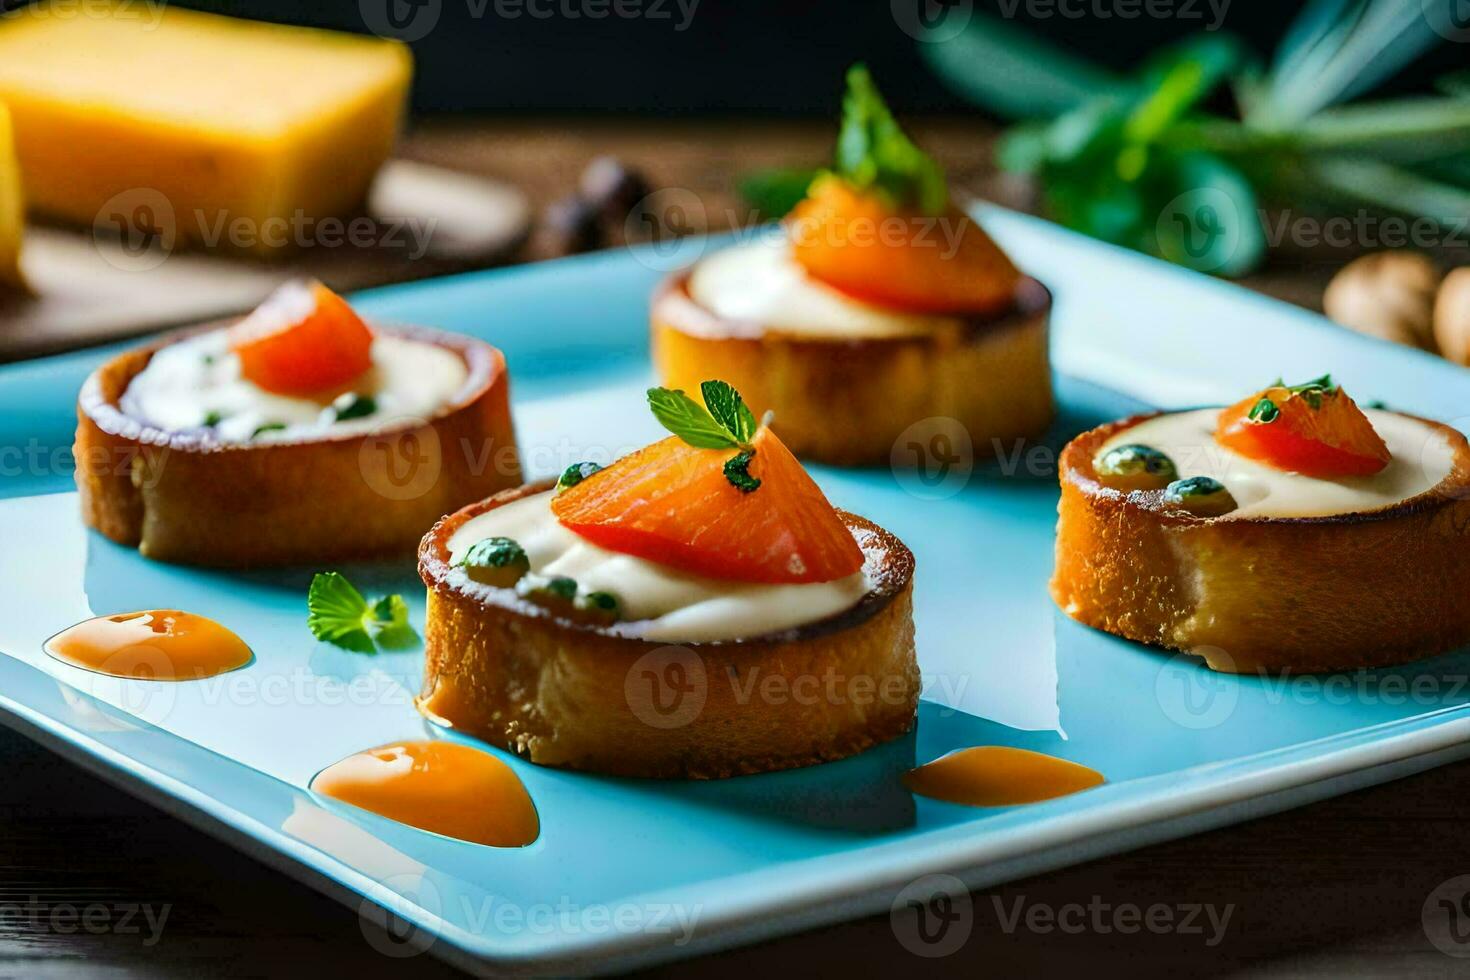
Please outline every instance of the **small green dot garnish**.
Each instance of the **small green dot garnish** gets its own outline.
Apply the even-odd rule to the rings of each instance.
[[[1167,506],[1184,510],[1195,516],[1206,517],[1218,517],[1237,509],[1238,505],[1232,494],[1217,480],[1203,475],[1174,481],[1166,487],[1163,498]]]
[[[1247,414],[1250,421],[1262,423],[1272,423],[1280,416],[1280,411],[1277,405],[1269,398],[1260,398]]]
[[[577,485],[602,469],[601,465],[591,462],[579,462],[567,467],[560,476],[555,487],[555,492],[559,494]]]
[[[561,576],[555,576],[546,581],[543,587],[545,591],[558,598],[570,601],[576,597],[577,591],[577,584],[575,580],[569,577]]]
[[[569,612],[577,595],[578,587],[574,579],[564,576],[545,576],[537,574],[524,577],[517,585],[517,592],[523,597],[542,606],[561,612]]]
[[[344,421],[369,416],[377,411],[377,402],[372,396],[348,393],[336,399],[333,403],[336,421]]]
[[[514,540],[504,537],[490,537],[476,542],[469,548],[457,564],[473,580],[482,584],[503,588],[514,587],[530,569],[529,559],[523,548]]]
[[[1115,447],[1102,454],[1095,464],[1096,472],[1104,484],[1114,489],[1125,491],[1162,489],[1178,477],[1177,470],[1171,458],[1161,451],[1145,445],[1130,444]]]
[[[574,602],[575,609],[586,619],[594,622],[611,623],[621,618],[620,602],[616,596],[604,591],[594,591],[578,597]]]

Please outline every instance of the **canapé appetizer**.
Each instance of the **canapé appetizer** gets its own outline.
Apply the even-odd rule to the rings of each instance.
[[[1063,611],[1080,622],[1127,638],[1200,654],[1213,669],[1235,672],[1321,671],[1405,662],[1470,643],[1470,613],[1460,573],[1470,544],[1470,447],[1462,434],[1436,422],[1385,410],[1363,410],[1325,376],[1302,385],[1275,384],[1229,408],[1140,416],[1100,427],[1075,438],[1062,453],[1056,570],[1050,590]]]
[[[713,778],[800,766],[842,758],[908,732],[914,723],[919,686],[912,616],[912,555],[896,537],[862,517],[835,509],[774,432],[756,420],[728,384],[705,382],[704,407],[680,392],[654,388],[649,399],[660,421],[675,434],[599,470],[589,464],[573,465],[558,482],[524,486],[470,506],[439,521],[420,546],[420,573],[428,589],[422,710],[431,717],[521,754],[536,763],[631,776]]]
[[[367,326],[344,301],[319,283],[293,283],[282,288],[238,323],[185,333],[115,357],[91,375],[81,389],[75,456],[84,521],[105,535],[154,559],[204,565],[244,567],[410,553],[425,528],[446,511],[521,481],[507,396],[508,380],[502,353],[482,341],[418,328]]]
[[[1048,355],[1049,294],[1037,281],[1024,277],[978,224],[950,200],[940,168],[903,135],[866,72],[860,65],[850,71],[834,168],[818,177],[778,232],[716,252],[660,284],[651,308],[653,358],[666,386],[693,389],[703,377],[720,376],[742,390],[755,412],[776,411],[786,443],[799,456],[840,464],[888,463],[900,435],[913,423],[932,417],[951,417],[967,429],[977,455],[992,455],[997,445],[1042,432],[1054,414]]]

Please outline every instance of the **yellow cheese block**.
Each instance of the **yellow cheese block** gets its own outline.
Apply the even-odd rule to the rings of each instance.
[[[7,287],[25,288],[25,281],[21,272],[19,262],[24,230],[24,207],[19,166],[14,151],[11,122],[6,106],[0,102],[0,292]]]
[[[392,151],[413,67],[408,49],[396,41],[238,20],[162,5],[94,0],[81,6],[67,2],[29,6],[0,18],[0,97],[13,113],[18,154],[31,208],[65,220],[157,232],[168,241],[265,253],[310,242],[317,220],[348,214],[363,202],[373,176]]]

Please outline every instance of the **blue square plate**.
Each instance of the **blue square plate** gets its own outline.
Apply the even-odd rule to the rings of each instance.
[[[1056,446],[1083,428],[1148,406],[1177,407],[1228,400],[1276,375],[1310,377],[1329,370],[1359,396],[1456,423],[1470,401],[1470,373],[1426,355],[1351,335],[1306,312],[999,210],[986,220],[1018,261],[1057,293],[1054,350],[1063,414],[1052,440],[966,472],[814,471],[834,502],[888,525],[918,556],[916,618],[926,694],[916,735],[837,764],[719,782],[636,782],[541,769],[506,756],[539,805],[542,837],[522,850],[485,849],[424,833],[315,797],[305,786],[320,768],[355,751],[426,732],[410,701],[420,678],[417,652],[360,656],[316,643],[304,628],[306,572],[231,574],[156,565],[81,528],[69,470],[75,394],[84,376],[111,351],[90,351],[0,369],[0,708],[6,721],[65,755],[309,882],[369,911],[385,906],[418,929],[417,942],[473,970],[548,972],[624,969],[883,909],[906,884],[940,871],[975,887],[1312,800],[1470,754],[1463,653],[1407,668],[1287,682],[1212,674],[1192,662],[1086,630],[1057,613],[1044,589],[1052,564]],[[587,454],[623,452],[660,435],[645,408],[647,295],[662,271],[709,246],[694,240],[673,253],[623,252],[386,289],[360,297],[369,314],[479,335],[503,347],[511,364],[518,429],[530,473],[542,477]],[[175,685],[106,679],[50,660],[40,647],[55,630],[95,614],[160,606],[184,607],[235,627],[258,655],[250,668],[209,681]],[[915,764],[975,743],[1013,745],[1049,752],[1102,770],[1109,782],[1082,794],[1021,808],[975,809],[909,796],[898,776]],[[422,590],[407,566],[349,569],[375,589],[402,588],[422,623]]]

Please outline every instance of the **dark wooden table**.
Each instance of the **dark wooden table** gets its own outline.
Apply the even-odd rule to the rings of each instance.
[[[941,959],[918,959],[898,941],[886,914],[656,971],[671,976],[683,969],[730,977],[801,973],[868,975],[924,970],[959,977],[1130,971],[1134,975],[1252,973],[1262,975],[1466,975],[1470,962],[1446,956],[1429,943],[1420,916],[1435,887],[1470,870],[1462,802],[1470,798],[1470,762],[1279,815],[1014,883],[971,896],[973,928],[962,948]],[[8,731],[0,732],[0,977],[113,976],[361,976],[430,977],[456,975],[430,956],[387,959],[366,939],[358,915],[96,779]],[[799,123],[639,124],[561,120],[422,125],[407,146],[409,156],[515,180],[543,205],[567,193],[588,158],[609,152],[646,171],[656,185],[688,188],[702,197],[711,228],[723,227],[743,214],[727,191],[732,178],[750,166],[820,162],[832,134],[825,126]],[[1024,207],[1026,193],[989,169],[987,131],[972,122],[949,120],[918,127],[962,185]],[[1247,285],[1312,306],[1343,253],[1281,254]],[[1222,936],[1211,946],[1211,932],[1125,933],[1107,926],[1128,909],[1183,908],[1196,902],[1231,912]],[[1100,929],[1089,915],[1080,931],[1026,927],[1024,913],[1034,907],[1062,912],[1074,905],[1106,908]],[[1021,925],[1005,926],[1019,909]]]

